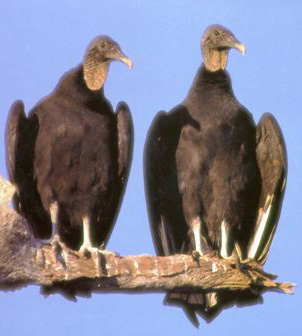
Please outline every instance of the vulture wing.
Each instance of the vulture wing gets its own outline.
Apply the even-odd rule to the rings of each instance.
[[[257,145],[256,149],[257,161],[260,170],[262,183],[261,191],[258,214],[255,228],[248,247],[248,257],[262,264],[266,261],[269,249],[275,233],[282,205],[286,182],[287,172],[287,158],[285,145],[281,130],[275,118],[270,114],[266,113],[262,117],[257,126],[256,135],[256,141]]]
[[[151,231],[157,255],[167,255],[184,252],[184,245],[188,243],[188,229],[184,218],[181,195],[178,188],[178,182],[176,162],[176,151],[181,131],[183,126],[187,121],[184,116],[184,107],[179,105],[168,113],[162,111],[157,114],[148,132],[144,153],[144,164],[145,190]]]
[[[101,239],[103,248],[105,247],[108,241],[121,205],[126,187],[132,162],[134,134],[133,122],[130,110],[128,106],[125,102],[119,102],[119,103],[116,109],[117,127],[117,144],[118,146],[117,150],[118,156],[118,177],[117,188],[112,196],[108,205],[108,212],[111,218],[105,222],[102,223]]]
[[[43,207],[36,186],[33,168],[34,160],[34,152],[36,139],[39,127],[38,118],[33,114],[27,118],[24,109],[24,105],[22,101],[18,100],[12,106],[9,113],[6,126],[5,138],[6,156],[6,163],[10,181],[16,186],[16,193],[13,198],[13,206],[19,213],[27,218],[36,236],[42,239],[48,238],[51,233],[51,228],[48,216]]]
[[[145,145],[144,156],[144,165],[145,189],[150,226],[154,244],[157,254],[163,256],[178,253],[190,253],[188,229],[184,217],[182,203],[182,197],[178,188],[178,173],[176,165],[176,152],[181,132],[184,126],[192,123],[184,106],[178,105],[168,113],[162,111],[157,114],[150,127]],[[204,293],[195,294],[176,292],[169,292],[163,301],[167,305],[174,305],[182,307],[187,316],[194,325],[198,327],[198,321],[195,313],[202,314],[204,305]]]
[[[19,149],[26,144],[22,141],[25,135],[27,127],[27,118],[24,111],[24,105],[22,101],[18,100],[11,107],[8,117],[6,127],[5,136],[6,158],[6,163],[10,181],[14,183],[14,185],[19,176],[21,172],[17,170],[21,168],[18,165],[16,160],[20,159],[19,153],[24,151]],[[18,187],[16,184],[17,192],[19,192]]]
[[[133,150],[134,134],[134,130],[132,118],[129,108],[125,102],[120,102],[117,107],[116,111],[117,115],[117,120],[118,142],[118,174],[120,182],[122,186],[122,193],[124,192],[127,181],[129,174],[132,160]]]
[[[166,133],[165,131],[167,119],[167,115],[165,111],[160,111],[155,118],[148,132],[147,138],[144,151],[144,161],[145,191],[146,195],[149,219],[152,236],[157,255],[168,255],[171,253],[165,228],[160,197],[162,179],[162,169],[160,169],[159,164],[164,163],[166,144]]]

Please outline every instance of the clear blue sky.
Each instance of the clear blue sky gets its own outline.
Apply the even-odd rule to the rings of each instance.
[[[126,100],[131,107],[135,128],[135,148],[131,174],[122,208],[108,247],[123,255],[136,254],[154,254],[146,212],[143,186],[142,163],[143,146],[148,128],[156,112],[162,109],[169,110],[184,98],[201,61],[200,40],[203,31],[209,24],[218,23],[227,26],[246,47],[245,57],[231,50],[228,66],[236,96],[252,113],[257,122],[263,112],[272,112],[282,127],[288,151],[289,173],[286,194],[281,218],[265,269],[279,275],[279,281],[291,281],[301,284],[302,276],[302,256],[301,151],[302,33],[302,4],[299,0],[275,1],[265,1],[185,0],[181,1],[105,0],[65,0],[57,1],[35,0],[1,0],[0,5],[0,112],[0,171],[5,175],[4,148],[3,138],[5,122],[9,108],[14,100],[23,99],[27,111],[40,99],[52,90],[63,73],[81,62],[86,46],[96,35],[107,34],[118,41],[125,53],[133,59],[134,66],[131,72],[121,63],[112,63],[104,91],[115,107],[119,100]],[[299,335],[302,331],[301,293],[298,286],[294,296],[271,293],[264,294],[264,304],[245,308],[233,308],[225,311],[211,324],[202,323],[197,331],[188,321],[180,309],[162,306],[163,294],[128,295],[116,294],[95,294],[89,299],[79,298],[77,303],[70,302],[57,295],[46,298],[40,295],[38,286],[31,286],[14,292],[0,293],[0,335],[78,335],[223,335]]]

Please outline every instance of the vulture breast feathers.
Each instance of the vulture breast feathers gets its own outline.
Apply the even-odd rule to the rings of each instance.
[[[144,160],[145,188],[150,225],[156,250],[159,255],[168,255],[178,253],[191,253],[196,250],[200,255],[214,251],[224,258],[235,258],[239,260],[250,258],[262,263],[265,261],[276,227],[282,202],[286,176],[286,152],[282,134],[274,117],[268,113],[264,115],[257,126],[248,110],[238,102],[233,92],[229,75],[225,70],[229,51],[233,48],[243,53],[245,48],[230,31],[218,24],[209,27],[203,35],[201,46],[204,62],[198,70],[185,100],[167,113],[163,111],[158,113],[149,130],[145,146]],[[166,298],[166,303],[180,304],[186,310],[193,322],[197,324],[196,312],[209,319],[220,306],[220,297],[211,292],[204,296],[172,292]]]
[[[10,179],[17,191],[14,200],[15,208],[28,219],[37,238],[46,239],[56,239],[75,249],[105,248],[116,219],[125,189],[132,159],[133,139],[133,125],[130,111],[126,103],[120,102],[114,112],[110,103],[104,96],[103,88],[111,61],[120,60],[131,68],[133,63],[124,55],[117,43],[107,36],[100,36],[93,40],[87,50],[82,64],[66,73],[62,78],[53,92],[34,107],[26,117],[23,102],[18,101],[13,104],[8,117],[6,131],[6,161]]]

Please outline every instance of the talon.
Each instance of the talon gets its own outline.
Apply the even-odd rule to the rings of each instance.
[[[200,255],[199,251],[195,250],[192,251],[192,256],[194,261],[198,262],[200,257],[201,257],[201,253]]]
[[[99,253],[99,249],[91,246],[92,245],[86,244],[88,245],[84,244],[80,247],[79,253],[83,255],[84,258],[91,258],[91,257],[93,254],[98,255]]]
[[[55,234],[52,239],[52,242],[60,242],[60,238],[58,234]]]
[[[86,248],[80,251],[80,252],[83,256],[85,259],[89,259],[91,256],[91,252],[87,249]]]
[[[70,251],[68,247],[61,241],[59,235],[57,234],[55,234],[50,242],[48,242],[45,244],[50,246],[50,247],[53,251],[57,260],[60,262],[66,272],[65,276],[65,280],[68,279],[67,269],[68,267],[68,257],[70,253]]]
[[[79,251],[79,252],[85,259],[89,259],[92,258],[93,262],[94,260],[95,266],[96,276],[100,276],[100,260],[99,256],[101,252],[98,248],[91,246],[91,244],[89,242],[88,244],[84,243],[81,247]]]
[[[223,260],[225,260],[231,264],[236,264],[240,263],[239,264],[241,263],[239,259],[237,257],[231,256],[227,256],[229,257],[223,257]]]
[[[104,255],[107,256],[115,256],[113,257],[119,256],[118,253],[112,251],[104,250],[100,249],[102,250],[99,250],[99,253]]]
[[[254,260],[250,258],[246,258],[246,259],[240,261],[241,264],[248,264],[252,262],[254,262]]]

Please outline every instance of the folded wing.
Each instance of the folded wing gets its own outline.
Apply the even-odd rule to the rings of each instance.
[[[261,191],[258,214],[254,232],[251,238],[248,249],[248,257],[262,264],[266,261],[269,249],[273,239],[276,229],[282,205],[286,182],[287,172],[287,161],[286,148],[281,130],[275,118],[270,114],[266,113],[262,117],[257,126],[256,134],[257,148],[256,147],[257,162],[260,170],[262,183]]]

